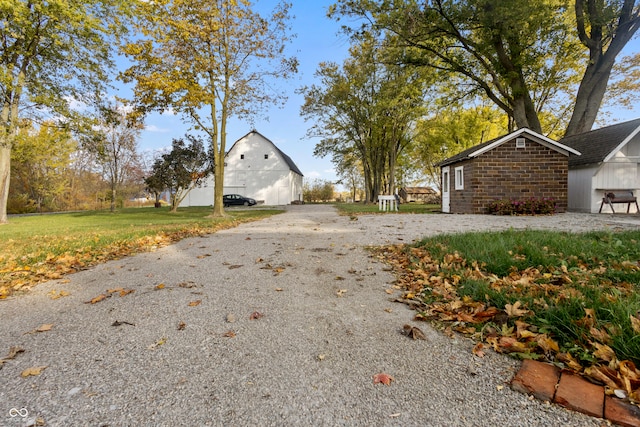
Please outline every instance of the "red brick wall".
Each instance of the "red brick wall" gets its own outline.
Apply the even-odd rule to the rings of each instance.
[[[451,172],[450,209],[451,213],[486,213],[487,205],[493,200],[504,199],[553,198],[556,202],[558,212],[565,212],[567,208],[568,157],[558,152],[528,139],[526,141],[526,148],[516,148],[515,139],[499,146],[473,159],[450,165]],[[454,190],[455,168],[464,165],[464,190]]]

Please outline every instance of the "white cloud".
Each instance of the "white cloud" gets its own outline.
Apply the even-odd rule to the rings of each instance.
[[[170,129],[166,128],[161,128],[157,126],[153,125],[147,125],[146,127],[145,125],[145,130],[149,132],[161,133],[165,133],[170,132]]]

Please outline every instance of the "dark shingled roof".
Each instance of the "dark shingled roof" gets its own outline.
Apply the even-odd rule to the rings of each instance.
[[[283,152],[270,140],[256,130],[253,130],[248,133],[236,141],[231,148],[227,153],[232,150],[236,143],[243,139],[252,133],[259,135],[273,145],[275,149],[283,158],[291,170],[301,176],[304,176],[300,170],[290,157]]]
[[[635,130],[640,126],[640,118],[634,120],[609,126],[583,133],[564,138],[560,142],[565,145],[575,149],[583,154],[580,156],[569,155],[569,167],[601,163],[610,154]]]
[[[521,136],[535,142],[546,146],[557,151],[567,154],[576,150],[572,147],[567,146],[535,132],[527,128],[520,128],[518,130],[472,147],[438,163],[437,166],[442,167],[450,165],[479,155],[494,148],[493,145],[497,146]],[[579,150],[572,154],[579,155]]]
[[[469,155],[487,146],[504,137],[505,136],[499,137],[474,146],[459,153],[453,156],[448,158],[437,164],[437,166],[442,167],[449,165],[468,158]]]

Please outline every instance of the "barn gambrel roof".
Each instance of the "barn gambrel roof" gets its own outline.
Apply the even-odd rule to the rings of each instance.
[[[304,176],[300,170],[290,157],[279,149],[272,141],[264,136],[254,129],[242,137],[235,141],[231,148],[226,152],[225,156],[229,154],[239,142],[243,140],[249,136],[249,135],[254,134],[258,135],[268,142],[274,147],[275,151],[279,153],[282,157],[290,169],[292,171],[300,176]]]

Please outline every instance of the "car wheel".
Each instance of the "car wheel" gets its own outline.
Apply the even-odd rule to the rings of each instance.
[[[249,202],[245,201],[244,204],[245,208],[247,206],[249,206]]]

